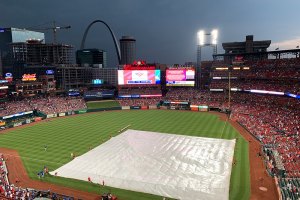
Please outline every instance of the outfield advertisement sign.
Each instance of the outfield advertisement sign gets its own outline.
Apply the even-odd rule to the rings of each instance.
[[[130,108],[130,106],[122,106],[122,110],[129,110]]]
[[[157,109],[157,106],[155,105],[149,105],[149,107],[147,108],[152,109]]]
[[[57,117],[57,114],[49,114],[48,113],[47,118],[52,118]]]
[[[2,119],[7,119],[15,117],[23,116],[28,114],[32,114],[34,112],[32,111],[27,111],[25,112],[20,112],[12,115],[4,116],[3,115]]]
[[[127,95],[118,95],[118,98],[137,98],[152,97],[162,97],[162,94],[147,94],[149,95],[142,94],[144,95],[140,94],[142,95],[136,94],[131,94]]]
[[[78,114],[83,114],[87,112],[87,110],[78,110]]]
[[[141,109],[141,106],[130,106],[130,109]]]
[[[209,107],[206,105],[203,105],[199,106],[199,111],[204,111],[205,112],[209,111]]]
[[[34,121],[37,122],[42,120],[42,117],[38,117],[34,118]]]
[[[69,111],[68,110],[67,115],[74,115],[76,113],[73,111]]]
[[[190,105],[191,112],[192,111],[199,111],[198,106],[196,105]]]
[[[60,113],[58,114],[59,116],[60,117],[66,116],[66,113]]]
[[[16,122],[18,123],[14,123],[13,126],[13,127],[17,127],[22,125],[22,122]]]
[[[114,91],[112,90],[109,90],[105,91],[86,91],[84,94],[84,98],[88,100],[89,99],[112,99],[114,96]]]
[[[148,108],[148,106],[141,106],[142,111],[143,110],[147,110]]]

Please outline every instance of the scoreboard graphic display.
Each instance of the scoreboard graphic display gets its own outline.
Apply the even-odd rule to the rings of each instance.
[[[151,85],[155,84],[159,84],[161,83],[160,76],[160,70],[118,70],[118,85],[130,85],[147,84]]]
[[[195,84],[195,69],[167,69],[166,72],[166,85],[169,86],[194,86]]]

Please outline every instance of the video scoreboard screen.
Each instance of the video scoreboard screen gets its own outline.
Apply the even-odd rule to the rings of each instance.
[[[167,69],[166,72],[166,85],[169,86],[194,86],[195,84],[195,69]]]
[[[159,84],[161,83],[160,76],[160,70],[118,70],[118,85],[131,85],[148,84],[150,85]]]

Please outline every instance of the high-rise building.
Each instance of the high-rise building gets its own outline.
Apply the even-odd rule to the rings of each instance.
[[[129,36],[122,36],[122,38],[120,40],[121,58],[121,64],[132,64],[136,58],[136,41],[133,37]]]
[[[98,49],[84,49],[82,50],[78,50],[76,53],[76,63],[79,65],[87,67],[102,68],[107,68],[107,55],[106,51]]]
[[[69,45],[61,44],[48,44],[42,43],[38,40],[28,40],[27,42],[23,42],[11,43],[9,46],[9,51],[7,55],[3,61],[3,73],[8,73],[6,72],[12,73],[15,78],[19,78],[31,67],[37,67],[58,65],[69,64],[73,64],[73,46]]]
[[[24,29],[14,28],[0,28],[0,53],[3,66],[6,64],[7,59],[8,59],[11,48],[10,44],[15,43],[25,43],[30,40],[34,40],[39,41],[39,42],[44,44],[45,42],[45,34],[40,32],[32,31]],[[2,68],[0,68],[0,72],[2,73]]]

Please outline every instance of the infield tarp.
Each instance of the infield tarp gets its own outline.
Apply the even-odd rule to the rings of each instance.
[[[188,136],[141,131],[131,130],[127,131],[111,139],[81,156],[75,158],[75,159],[51,173],[53,175],[56,171],[58,176],[77,179],[87,181],[89,176],[92,182],[102,184],[103,180],[106,185],[124,189],[149,193],[172,198],[187,200],[193,199],[202,200],[221,200],[229,199],[229,187],[233,156],[234,152],[235,140],[228,140]]]

